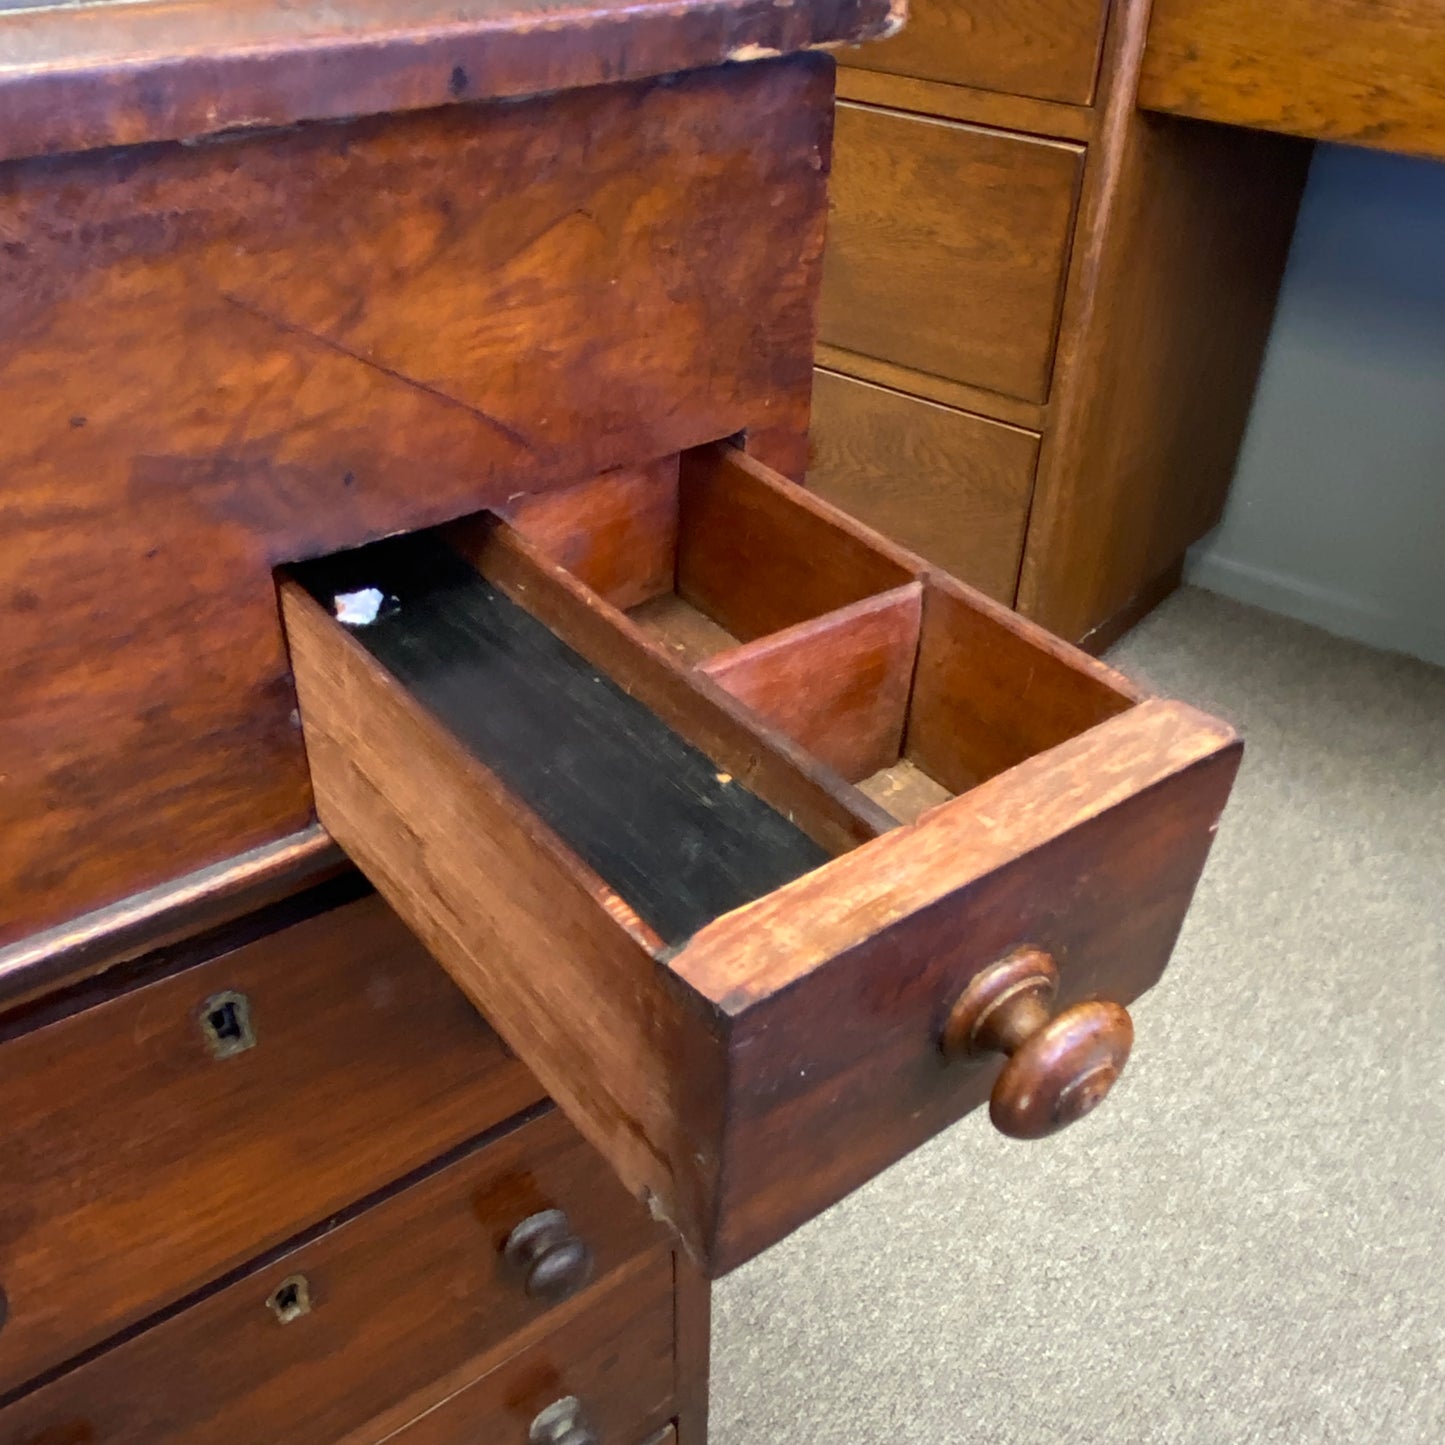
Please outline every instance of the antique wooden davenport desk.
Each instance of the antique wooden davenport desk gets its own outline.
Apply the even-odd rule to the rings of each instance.
[[[758,1252],[987,1098],[1000,1129],[1033,1138],[1083,1115],[1107,1093],[1131,1047],[1126,1003],[1160,976],[1199,875],[1239,757],[1231,730],[1181,704],[1156,700],[801,490],[829,160],[833,61],[818,50],[896,25],[886,0],[688,0],[551,10],[532,0],[342,0],[328,7],[202,0],[34,8],[0,5],[0,834],[0,1445],[160,1445],[164,1442],[702,1445],[706,1432],[708,1279]]]

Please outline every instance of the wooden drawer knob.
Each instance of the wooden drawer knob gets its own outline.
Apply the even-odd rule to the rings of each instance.
[[[532,1215],[513,1230],[504,1247],[504,1254],[509,1263],[523,1275],[525,1290],[529,1297],[548,1303],[557,1303],[579,1292],[592,1279],[593,1255],[586,1243],[574,1233],[564,1211],[552,1209]]]
[[[1099,1000],[1077,1004],[1051,1018],[1051,1003],[1058,987],[1058,970],[1051,957],[1040,949],[1023,948],[985,969],[972,980],[950,1014],[943,1033],[943,1051],[951,1058],[977,1057],[995,1051],[1008,1056],[991,1093],[990,1117],[1004,1135],[1025,1139],[1043,1138],[1087,1115],[1104,1099],[1127,1063],[1133,1040],[1132,1019],[1120,1004]]]
[[[574,1397],[566,1397],[547,1407],[533,1421],[528,1437],[529,1445],[600,1445],[600,1438],[591,1428],[586,1419],[580,1402]]]

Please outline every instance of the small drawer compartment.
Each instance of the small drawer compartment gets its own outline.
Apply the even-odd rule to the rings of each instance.
[[[447,529],[311,564],[282,581],[282,596],[319,816],[617,1170],[714,1274],[750,1257],[975,1105],[1030,1078],[1035,1111],[1011,1132],[1042,1134],[1084,1112],[1101,1090],[1040,1054],[1045,1036],[1077,1062],[1120,1067],[1089,1052],[1103,1016],[1071,1006],[1105,993],[1115,1006],[1151,985],[1167,961],[1238,763],[1232,730],[1183,705],[1147,699],[1117,675],[874,534],[734,448],[718,444],[642,474],[616,474]],[[656,625],[659,597],[726,632],[691,650]],[[1017,984],[995,1011],[975,1006],[1000,969]],[[975,1054],[991,1045],[1013,1056],[997,1080]],[[1069,1009],[1046,1027],[1041,997],[1056,987]],[[606,518],[652,518],[634,530]]]
[[[6,1118],[0,1150],[0,1287],[9,1311],[0,1310],[0,1393],[86,1348],[542,1099],[540,1088],[378,897],[345,904],[0,1044],[0,1091]]]
[[[403,1408],[401,1423],[477,1377],[479,1356],[511,1354],[518,1331],[542,1332],[574,1306],[536,1297],[527,1271],[506,1248],[518,1226],[542,1213],[561,1212],[590,1259],[591,1284],[575,1295],[576,1309],[603,1299],[612,1280],[637,1280],[641,1258],[665,1243],[661,1229],[623,1193],[605,1165],[553,1110],[480,1148],[96,1357],[0,1411],[0,1445],[92,1440],[115,1445],[230,1445],[238,1441],[310,1445],[350,1438],[384,1412]],[[670,1255],[659,1249],[647,1298],[659,1299],[658,1272],[670,1273]]]

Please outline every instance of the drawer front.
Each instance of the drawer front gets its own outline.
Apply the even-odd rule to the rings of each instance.
[[[842,103],[838,115],[820,330],[821,340],[847,350],[1033,402],[1046,400],[1083,158],[1083,147]]]
[[[659,1229],[622,1192],[601,1161],[554,1111],[479,1150],[89,1362],[0,1412],[0,1445],[96,1440],[107,1445],[234,1445],[239,1439],[277,1445],[320,1445],[343,1436],[485,1354],[546,1315],[547,1306],[528,1297],[521,1276],[504,1258],[503,1247],[515,1225],[545,1209],[562,1209],[592,1254],[597,1283],[577,1299],[599,1297],[604,1282],[659,1241]]]
[[[898,36],[847,53],[847,65],[1073,104],[1088,104],[1093,97],[1106,8],[1102,0],[911,0],[906,26]]]
[[[716,1274],[748,1258],[986,1099],[1005,1131],[1036,1138],[1091,1109],[1123,1064],[1132,1030],[1122,1009],[1163,971],[1239,761],[1232,730],[1184,705],[1157,700],[729,446],[687,453],[672,474],[671,567],[624,529],[611,533],[667,591],[622,613],[554,558],[577,555],[624,596],[617,569],[559,537],[555,510],[532,541],[524,510],[329,560],[283,581],[282,598],[320,816],[632,1189],[679,1232],[701,1267]],[[608,497],[636,498],[639,477],[603,476],[576,489],[579,529],[616,517]],[[350,628],[335,615],[360,586],[391,600],[372,622]],[[667,641],[689,609],[713,629],[679,657]],[[1045,1000],[1055,989],[1068,1008],[1051,1020]]]
[[[490,1371],[390,1439],[401,1445],[546,1445],[566,1439],[564,1423],[575,1422],[591,1445],[662,1445],[655,1438],[675,1405],[673,1274],[670,1254],[651,1256],[541,1341]],[[539,1420],[557,1422],[555,1436],[532,1432]]]
[[[0,1390],[31,1377],[538,1101],[540,1088],[380,899],[372,897],[334,910],[0,1045],[0,1092],[6,1115],[0,1146],[0,1286],[8,1300],[8,1318],[0,1329]]]
[[[815,373],[811,463],[807,485],[854,516],[1003,603],[1013,602],[1040,442],[1037,434],[821,369]]]

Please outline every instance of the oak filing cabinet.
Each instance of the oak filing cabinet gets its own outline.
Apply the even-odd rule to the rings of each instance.
[[[1239,758],[1229,727],[1153,697],[801,488],[827,200],[834,66],[818,48],[888,33],[898,20],[882,0],[545,11],[526,5],[349,0],[335,8],[138,2],[0,11],[0,395],[3,822],[0,832],[0,1445],[349,1442],[702,1445],[706,1434],[708,1279],[752,1256],[981,1102],[1006,1133],[1037,1138],[1086,1114],[1107,1094],[1131,1049],[1127,1003],[1160,976],[1198,877]],[[1039,358],[1019,352],[1019,387],[1037,384]]]
[[[1309,146],[1290,139],[1146,113],[1137,108],[1151,0],[913,0],[904,31],[840,56],[832,221],[824,282],[810,486],[1058,634],[1098,652],[1178,583],[1186,549],[1218,520],[1232,476],[1308,164]]]

